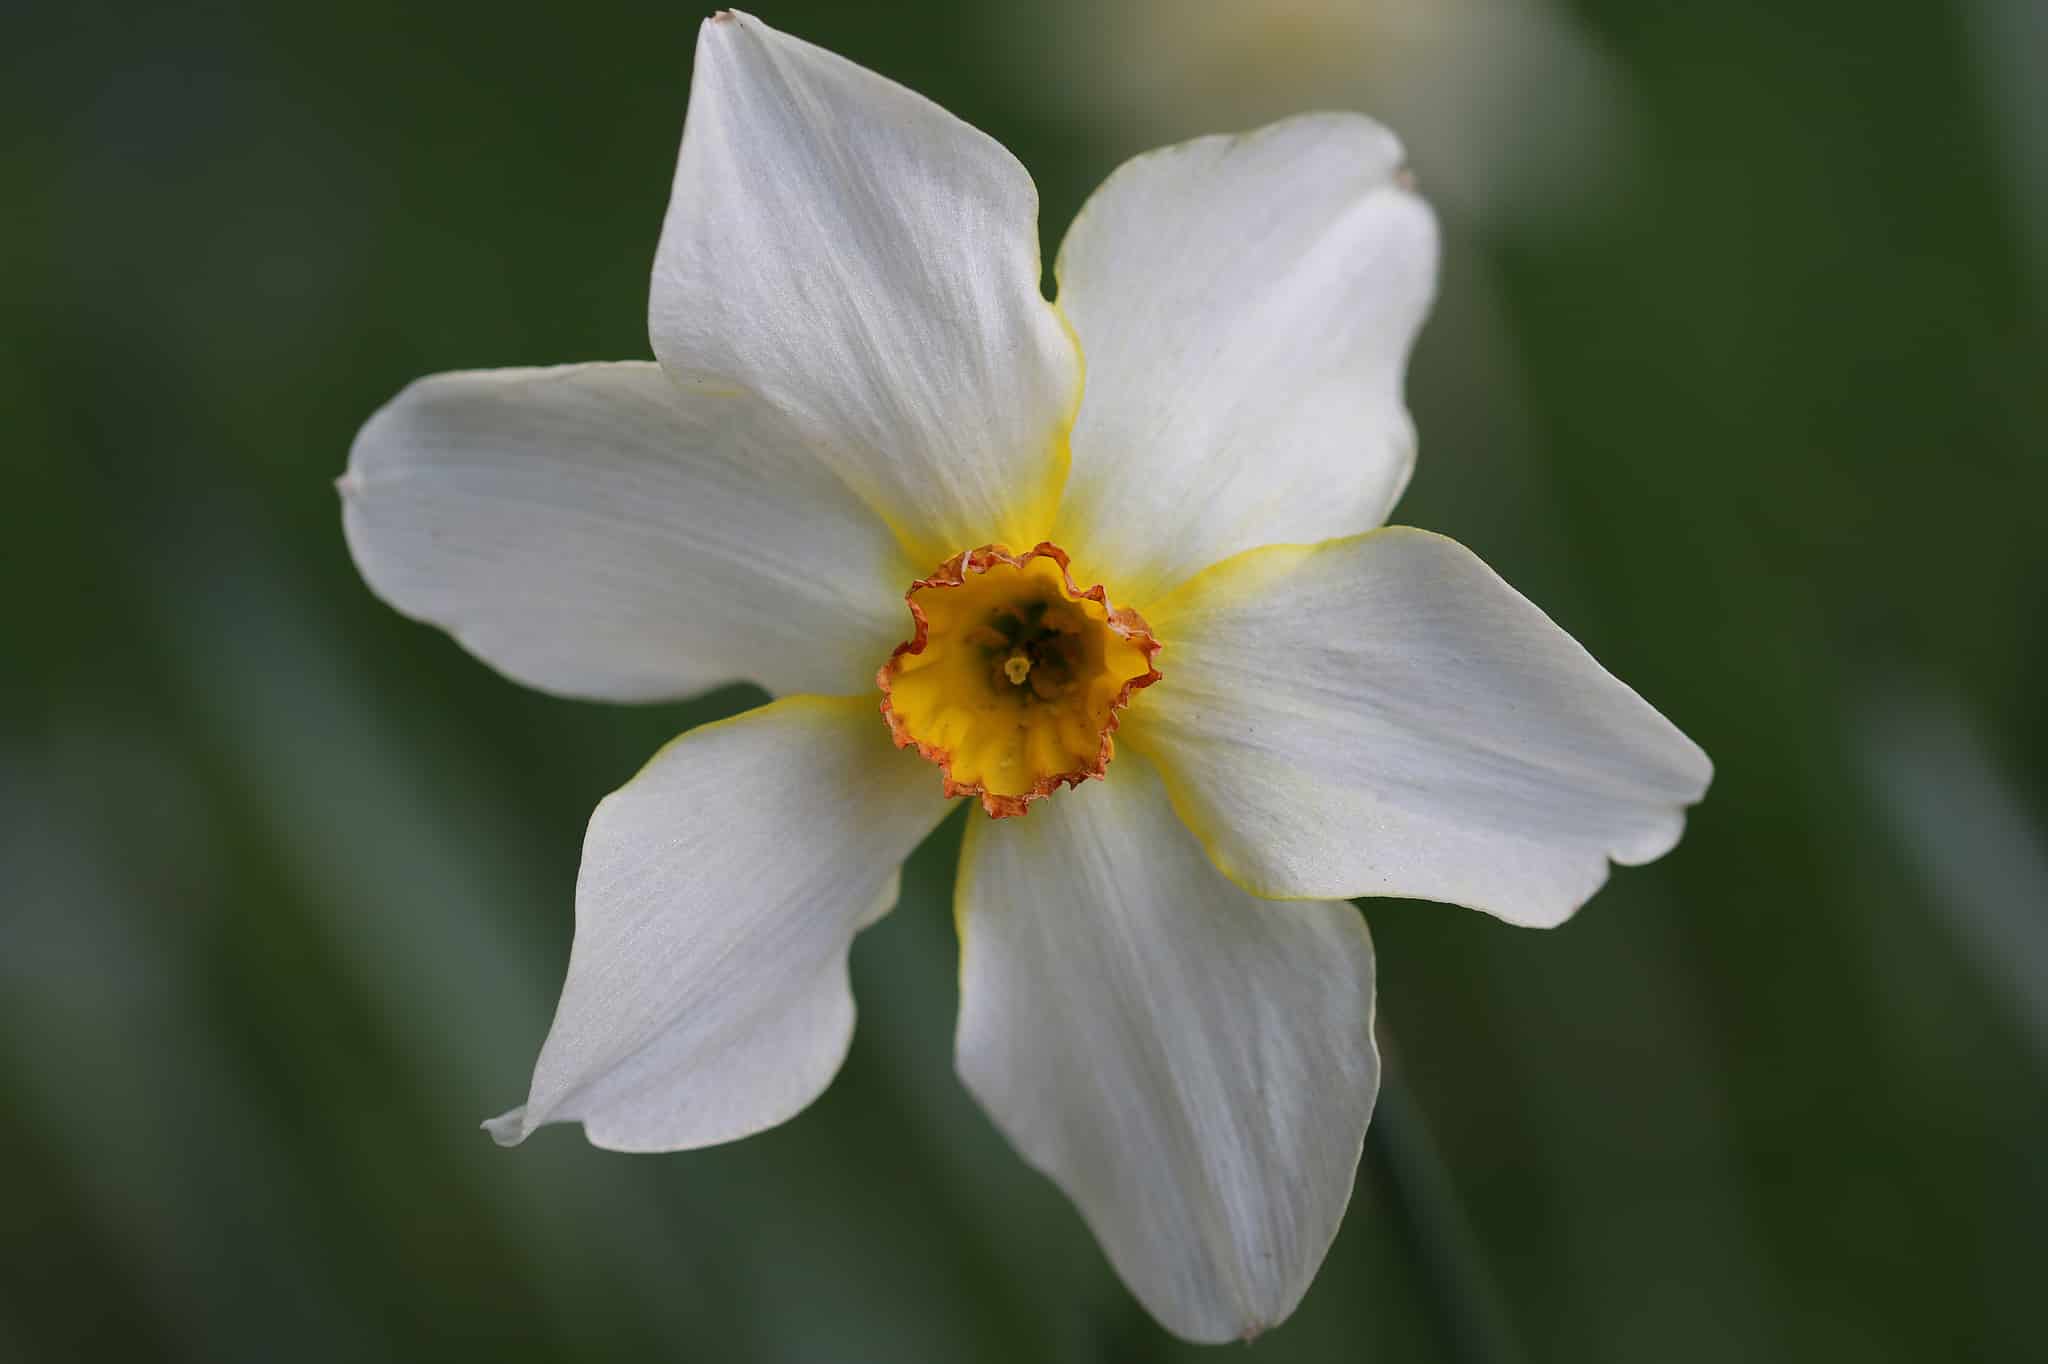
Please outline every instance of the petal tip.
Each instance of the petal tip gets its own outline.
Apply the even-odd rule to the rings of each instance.
[[[526,1108],[521,1106],[494,1118],[488,1119],[480,1124],[481,1130],[487,1132],[499,1147],[509,1148],[522,1144],[531,1131],[525,1120]]]

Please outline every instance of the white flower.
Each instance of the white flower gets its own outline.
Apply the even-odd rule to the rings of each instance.
[[[1339,1225],[1376,1092],[1372,950],[1350,896],[1402,895],[1472,906],[1518,924],[1560,923],[1621,863],[1668,851],[1711,772],[1701,751],[1464,549],[1432,534],[1379,527],[1408,478],[1415,448],[1400,381],[1436,268],[1433,218],[1403,183],[1396,140],[1364,117],[1318,115],[1140,157],[1109,178],[1061,248],[1057,305],[1041,297],[1034,185],[1003,148],[916,95],[823,51],[733,13],[706,22],[649,311],[656,362],[440,375],[410,386],[364,426],[342,483],[347,537],[365,580],[399,610],[442,626],[508,677],[563,695],[649,701],[749,677],[785,699],[680,737],[594,812],[584,850],[568,979],[525,1106],[487,1124],[507,1144],[549,1121],[580,1121],[594,1144],[633,1151],[688,1149],[760,1132],[811,1103],[842,1063],[854,1019],[846,963],[852,935],[893,906],[900,862],[967,792],[997,819],[973,818],[959,869],[959,1073],[1021,1153],[1069,1192],[1131,1290],[1174,1332],[1199,1341],[1250,1335],[1294,1309]]]

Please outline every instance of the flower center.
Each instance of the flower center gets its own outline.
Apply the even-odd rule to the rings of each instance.
[[[1043,542],[1021,557],[993,545],[956,554],[928,577],[914,582],[905,597],[916,626],[913,638],[898,646],[876,677],[884,696],[881,709],[899,747],[911,747],[942,768],[947,796],[977,795],[991,817],[1021,816],[1030,802],[1107,771],[1119,712],[1136,691],[1160,679],[1151,661],[1161,647],[1138,612],[1112,607],[1100,585],[1081,591],[1068,573],[1068,555]]]

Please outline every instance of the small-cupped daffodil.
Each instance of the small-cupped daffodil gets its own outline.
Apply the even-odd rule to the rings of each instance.
[[[1562,922],[1621,864],[1664,854],[1711,776],[1702,751],[1465,549],[1432,533],[1382,526],[1415,458],[1402,369],[1432,294],[1438,238],[1389,132],[1358,115],[1315,115],[1150,153],[1116,171],[1080,213],[1057,258],[1058,301],[1042,296],[1034,184],[1000,145],[899,85],[738,13],[706,21],[649,306],[655,361],[445,374],[412,384],[363,427],[342,482],[346,538],[371,589],[516,680],[563,696],[653,702],[748,678],[782,699],[677,738],[595,810],[584,846],[568,977],[525,1104],[486,1125],[508,1145],[548,1122],[577,1121],[600,1147],[663,1152],[734,1140],[789,1119],[820,1094],[845,1057],[855,1014],[846,967],[851,938],[894,905],[902,859],[966,796],[974,808],[959,867],[959,1074],[1019,1151],[1070,1194],[1125,1282],[1168,1329],[1196,1341],[1248,1337],[1296,1307],[1340,1223],[1377,1089],[1373,950],[1351,896],[1409,896],[1469,906],[1525,926]]]

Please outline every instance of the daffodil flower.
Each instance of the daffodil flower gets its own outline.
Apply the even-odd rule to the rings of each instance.
[[[1171,1331],[1200,1342],[1247,1336],[1289,1315],[1324,1257],[1349,1196],[1377,1086],[1371,943],[1349,896],[1409,896],[1473,907],[1520,925],[1562,922],[1621,864],[1667,852],[1711,774],[1701,750],[1466,550],[1432,533],[1383,526],[1415,458],[1401,375],[1434,285],[1436,231],[1390,133],[1362,117],[1323,114],[1165,149],[1118,169],[1081,212],[1057,257],[1058,303],[1043,298],[1033,182],[1001,146],[903,87],[737,13],[706,21],[649,307],[655,362],[445,374],[412,384],[363,427],[342,484],[347,541],[372,590],[521,683],[566,696],[652,702],[744,677],[782,698],[676,739],[594,812],[583,851],[568,977],[525,1104],[486,1125],[508,1145],[547,1122],[576,1121],[600,1147],[667,1152],[734,1140],[790,1119],[828,1085],[851,1039],[850,940],[896,902],[899,864],[963,796],[974,803],[958,876],[959,1074],[1018,1151],[1069,1193],[1127,1285]]]

